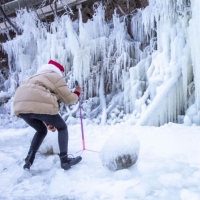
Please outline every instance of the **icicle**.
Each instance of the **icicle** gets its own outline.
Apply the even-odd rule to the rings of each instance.
[[[198,13],[200,7],[197,0],[192,0],[192,9],[194,19],[190,20],[190,14],[186,5],[188,0],[149,0],[149,5],[144,10],[138,9],[138,12],[132,16],[131,25],[131,36],[128,35],[126,24],[124,18],[120,18],[115,11],[112,18],[113,25],[109,24],[105,22],[105,10],[101,4],[95,4],[95,13],[92,20],[88,20],[87,24],[82,22],[81,12],[79,10],[79,25],[76,20],[74,23],[66,14],[52,22],[49,33],[42,23],[40,23],[34,12],[28,13],[24,11],[19,12],[18,18],[19,26],[23,31],[23,36],[17,36],[14,40],[6,42],[3,47],[9,56],[9,66],[11,74],[19,74],[15,81],[17,85],[28,76],[34,74],[41,65],[45,63],[50,59],[54,59],[65,66],[67,78],[72,79],[77,79],[84,88],[83,99],[95,96],[100,99],[102,123],[105,123],[110,111],[109,102],[105,102],[108,95],[112,96],[111,99],[117,94],[124,99],[118,102],[120,106],[124,107],[124,113],[131,113],[135,118],[134,123],[139,120],[137,124],[160,125],[167,122],[176,120],[177,116],[187,107],[187,86],[192,82],[194,72],[195,80],[196,103],[199,110],[200,105],[199,62],[198,57],[196,52],[200,52],[199,41],[198,37],[200,33],[198,23],[200,20]],[[9,85],[7,89],[13,92],[13,84],[11,82],[5,84]],[[154,113],[155,117],[151,119],[148,117]]]
[[[199,57],[198,55],[200,51],[200,44],[199,46],[200,40],[199,36],[200,32],[200,28],[198,24],[200,19],[199,12],[200,6],[200,2],[197,0],[193,0],[192,2],[191,0],[192,14],[192,18],[190,21],[189,37],[189,41],[191,48],[191,54],[193,67],[194,73],[193,71],[194,76],[195,90],[195,96],[196,100],[195,105],[196,103],[197,110],[200,110],[200,70],[200,60],[197,58]]]

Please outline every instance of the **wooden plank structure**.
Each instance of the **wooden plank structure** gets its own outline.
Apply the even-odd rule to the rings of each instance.
[[[0,12],[0,18],[4,18],[6,14],[6,16],[13,16],[16,12],[17,10],[25,8],[33,8],[36,10],[35,11],[40,19],[43,19],[55,13],[62,11],[68,7],[76,6],[81,8],[81,5],[82,3],[88,1],[86,0],[58,0],[60,1],[54,0],[45,0],[47,1],[41,0],[15,0],[1,5],[3,12]],[[9,23],[5,24],[5,22],[1,22],[0,25],[0,30],[1,32],[5,30],[10,27],[10,24]]]

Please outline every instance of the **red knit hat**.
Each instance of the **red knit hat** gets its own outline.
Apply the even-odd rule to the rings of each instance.
[[[60,69],[60,71],[64,72],[65,70],[63,66],[57,62],[53,60],[49,60],[48,64],[51,64],[55,66]]]

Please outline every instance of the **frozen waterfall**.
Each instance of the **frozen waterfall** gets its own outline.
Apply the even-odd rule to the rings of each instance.
[[[200,49],[200,29],[198,23],[200,19],[199,13],[200,7],[200,0],[149,0],[149,5],[144,9],[138,9],[136,13],[129,16],[119,17],[115,10],[111,23],[105,22],[105,11],[103,5],[98,5],[92,19],[83,24],[80,9],[78,21],[72,21],[68,15],[57,18],[48,26],[40,22],[34,12],[19,11],[17,18],[18,25],[24,33],[3,44],[3,48],[8,55],[10,75],[8,80],[2,82],[3,88],[0,92],[0,97],[6,95],[12,97],[19,84],[29,76],[34,74],[40,66],[50,59],[54,59],[64,65],[66,70],[65,75],[68,86],[73,90],[74,80],[78,80],[83,88],[82,100],[84,117],[102,124],[113,124],[126,121],[134,125],[150,125],[159,126],[169,122],[185,123],[187,125],[195,124],[200,125],[200,91],[199,76],[200,62],[198,56]],[[63,116],[72,115],[76,117],[75,111],[71,112],[69,106],[62,106],[61,112]],[[5,105],[7,109],[12,106],[12,98]]]

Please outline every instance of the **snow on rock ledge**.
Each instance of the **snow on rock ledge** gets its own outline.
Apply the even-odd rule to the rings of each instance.
[[[139,152],[140,143],[135,134],[131,133],[116,133],[109,137],[100,152],[100,158],[102,162],[103,166],[104,166],[113,171],[127,168],[135,164],[138,158]]]

